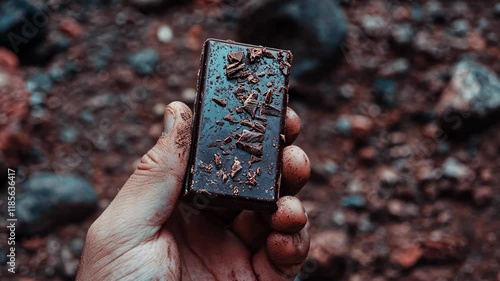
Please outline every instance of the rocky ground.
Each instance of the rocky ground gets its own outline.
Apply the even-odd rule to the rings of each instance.
[[[296,143],[310,155],[313,167],[311,180],[299,195],[308,211],[312,236],[310,257],[297,280],[416,280],[500,280],[500,159],[500,131],[497,120],[500,114],[500,1],[389,1],[323,0],[266,0],[258,1],[216,0],[171,1],[163,0],[100,0],[84,1],[48,0],[44,1],[11,0],[0,2],[0,143],[0,166],[16,168],[18,185],[17,216],[24,222],[18,232],[17,251],[18,275],[9,279],[3,266],[0,280],[69,280],[74,277],[86,230],[94,219],[103,211],[133,170],[140,156],[150,148],[160,134],[164,106],[175,99],[193,104],[201,44],[208,37],[238,40],[292,49],[295,55],[290,103],[303,119],[303,130]],[[7,249],[3,241],[0,246],[0,262],[5,265]],[[3,218],[7,208],[5,200],[0,199]],[[7,241],[7,233],[1,232],[0,240]]]

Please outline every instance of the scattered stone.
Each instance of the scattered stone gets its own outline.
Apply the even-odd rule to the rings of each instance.
[[[134,53],[129,55],[127,59],[127,63],[132,67],[133,67],[137,74],[144,76],[151,75],[155,73],[157,64],[159,63],[160,57],[157,51],[153,49],[147,48]]]
[[[361,25],[367,35],[374,37],[376,37],[384,33],[387,27],[387,22],[381,16],[377,15],[364,15],[361,21]]]
[[[169,4],[172,4],[176,2],[179,2],[179,0],[127,0],[128,2],[137,8],[141,10],[148,11],[152,11],[155,9],[160,8]]]
[[[17,56],[9,50],[4,48],[0,47],[0,68],[13,69],[17,69],[19,66],[19,61]]]
[[[283,49],[291,49],[295,58],[293,64],[292,78],[300,80],[313,79],[320,74],[324,74],[326,69],[334,66],[331,62],[331,58],[335,57],[341,43],[345,38],[347,33],[347,20],[342,10],[335,1],[325,0],[266,0],[264,1],[248,1],[246,6],[242,10],[239,20],[239,39],[243,42],[247,42],[267,46],[271,46]]]
[[[415,217],[419,214],[419,210],[418,205],[411,203],[407,203],[401,200],[393,199],[388,202],[387,207],[388,213],[398,218],[405,219]]]
[[[164,116],[166,107],[167,106],[163,103],[156,103],[153,107],[153,111],[154,115],[159,117]]]
[[[401,58],[392,61],[382,66],[379,72],[381,76],[389,76],[403,74],[407,74],[410,66],[409,61],[405,58]]]
[[[196,98],[196,90],[193,88],[187,88],[183,90],[181,94],[181,100],[186,103],[190,104],[194,103],[194,102]]]
[[[445,18],[445,10],[442,5],[439,1],[432,0],[432,1],[427,2],[425,6],[426,13],[429,19],[430,20],[434,22],[443,22]]]
[[[399,24],[394,24],[391,31],[392,37],[394,41],[395,42],[401,45],[409,45],[412,41],[415,36],[415,31],[413,30],[413,26],[409,23],[397,23]]]
[[[405,269],[409,269],[416,265],[420,258],[422,257],[423,253],[419,245],[412,244],[408,245],[396,249],[392,251],[390,256],[391,262],[395,264],[400,266]]]
[[[375,160],[377,156],[377,151],[374,147],[370,146],[366,146],[361,148],[360,149],[358,153],[358,154],[361,160],[368,162],[371,162]]]
[[[62,32],[66,34],[72,38],[76,38],[80,37],[83,33],[83,28],[78,22],[71,18],[65,18],[61,20],[59,28]]]
[[[321,280],[325,277],[331,278],[340,276],[346,264],[349,251],[349,242],[348,237],[345,232],[334,230],[321,232],[312,237],[310,245],[309,256],[311,260],[310,262],[316,265],[316,269],[311,274],[310,278],[316,280]]]
[[[49,17],[49,14],[40,6],[35,5],[32,1],[24,0],[6,0],[0,2],[0,45],[10,49],[15,53],[24,52],[22,53],[29,52],[31,47],[37,43],[46,36]],[[36,22],[32,19],[37,18]]]
[[[166,25],[162,25],[158,28],[157,33],[157,38],[159,42],[164,43],[168,43],[172,41],[174,34],[173,36],[173,32],[170,26]]]
[[[366,201],[364,197],[360,195],[349,195],[351,196],[346,196],[342,197],[341,201],[341,205],[346,208],[361,208],[365,207]]]
[[[442,116],[441,125],[449,134],[461,131],[476,131],[482,128],[481,124],[486,123],[477,120],[484,120],[488,118],[494,119],[496,114],[500,114],[500,80],[494,72],[475,62],[468,60],[463,60],[454,67],[453,74],[450,82],[447,87],[443,92],[442,96],[436,108],[436,112]]]
[[[47,93],[51,91],[53,84],[53,82],[49,74],[44,72],[40,72],[40,73],[34,75],[28,78],[26,82],[26,86],[27,90],[31,93],[39,92],[43,93]]]
[[[29,178],[23,185],[17,200],[17,216],[20,223],[19,229],[19,233],[25,235],[30,235],[43,234],[49,231],[53,231],[54,228],[65,224],[75,222],[87,216],[93,212],[97,205],[97,195],[92,185],[84,178],[74,175],[69,174],[65,175],[59,175],[51,173],[39,173]]]
[[[373,89],[373,94],[378,104],[390,108],[395,108],[398,104],[398,100],[396,92],[397,87],[397,83],[393,80],[389,79],[378,79],[374,82]]]
[[[451,158],[447,158],[443,164],[442,169],[443,175],[446,177],[459,180],[463,180],[469,176],[471,176],[472,172],[467,166],[459,162],[457,159],[450,157]]]
[[[451,28],[451,32],[456,36],[461,37],[465,37],[470,29],[470,26],[468,21],[464,19],[458,19],[454,21],[453,21],[450,28]]]
[[[335,126],[337,132],[343,135],[347,136],[351,133],[352,129],[352,127],[350,119],[345,116],[340,116],[337,120]]]
[[[422,250],[422,257],[425,261],[434,263],[437,262],[456,262],[462,260],[464,255],[467,244],[467,240],[461,237],[446,235],[438,231],[434,231],[430,236],[426,238],[421,241],[420,246]]]
[[[496,3],[494,7],[494,11],[493,11],[495,16],[500,18],[500,3]]]
[[[352,132],[353,136],[357,139],[362,139],[366,137],[371,133],[374,128],[374,122],[368,117],[360,115],[351,115],[346,117],[349,118],[352,128]]]
[[[378,171],[378,176],[381,183],[386,186],[393,186],[397,184],[401,179],[401,178],[398,173],[394,170],[388,167],[381,167]]]
[[[483,206],[486,205],[492,201],[494,194],[494,192],[492,188],[488,186],[481,186],[483,187],[476,188],[474,191],[473,197],[475,204],[479,206]]]
[[[78,131],[71,127],[65,127],[61,129],[59,133],[59,139],[61,142],[71,144],[76,142],[78,137]]]
[[[338,170],[338,166],[334,161],[329,159],[321,163],[313,164],[311,170],[311,179],[312,181],[325,182],[329,180],[337,171]]]

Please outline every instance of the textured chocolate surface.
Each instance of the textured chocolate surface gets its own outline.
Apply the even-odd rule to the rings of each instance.
[[[284,143],[283,129],[286,112],[288,86],[292,55],[289,51],[261,47],[232,42],[210,39],[205,42],[202,54],[198,85],[198,93],[194,111],[193,139],[187,176],[183,196],[185,200],[196,200],[196,196],[202,194],[209,198],[209,204],[213,206],[222,206],[243,209],[275,208],[279,194],[282,154]]]

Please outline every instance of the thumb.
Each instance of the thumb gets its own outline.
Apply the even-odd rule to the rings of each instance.
[[[132,235],[139,238],[146,239],[156,234],[167,220],[172,212],[179,197],[186,170],[189,154],[189,149],[191,141],[191,135],[192,113],[188,106],[180,102],[172,102],[165,109],[164,130],[156,145],[145,154],[133,174],[98,220],[99,225],[103,226],[113,233],[127,233],[130,239]]]

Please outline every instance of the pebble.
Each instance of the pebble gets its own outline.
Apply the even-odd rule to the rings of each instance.
[[[468,176],[470,172],[468,168],[457,160],[457,159],[450,157],[449,157],[444,162],[442,167],[444,176],[455,179],[462,179]]]
[[[374,81],[373,90],[373,94],[378,104],[390,108],[395,108],[398,104],[398,98],[396,92],[398,84],[394,80],[390,79],[378,79]]]
[[[157,51],[153,49],[147,48],[134,53],[129,55],[127,59],[127,63],[135,70],[137,74],[144,76],[154,74],[156,69],[157,64],[159,63],[160,57]]]
[[[69,36],[73,38],[77,38],[81,36],[83,33],[83,28],[78,22],[71,18],[65,18],[61,20],[59,28],[63,32]]]
[[[444,90],[440,100],[436,107],[436,112],[441,115],[447,112],[457,112],[460,116],[460,124],[442,119],[441,125],[444,129],[456,131],[468,125],[475,131],[479,126],[473,122],[473,118],[463,118],[472,115],[477,118],[486,119],[496,113],[500,112],[500,80],[496,73],[474,61],[465,59],[456,64],[452,72],[452,77],[448,85]]]
[[[86,110],[82,112],[81,111],[80,118],[85,124],[92,124],[94,122],[95,118],[92,112]]]
[[[479,206],[483,206],[491,202],[494,196],[494,192],[492,188],[488,186],[484,186],[477,188],[474,190],[473,197],[475,204]]]
[[[31,93],[37,92],[48,93],[52,89],[53,83],[53,82],[49,74],[44,72],[40,72],[40,73],[34,75],[30,77],[26,80],[26,86],[27,90]]]
[[[366,201],[364,197],[360,195],[352,195],[348,196],[345,196],[341,198],[341,205],[346,208],[361,208],[365,207]]]
[[[78,131],[71,127],[63,127],[59,132],[59,139],[61,142],[70,144],[75,143],[78,137]]]
[[[493,12],[495,16],[500,18],[500,3],[496,3],[493,10],[494,10]]]
[[[428,18],[432,21],[436,22],[440,22],[444,21],[445,14],[445,10],[440,2],[432,0],[426,3],[425,8]]]
[[[172,41],[174,34],[173,36],[173,32],[170,26],[166,25],[162,25],[158,28],[157,33],[157,38],[159,42],[164,43],[168,43]]]
[[[346,222],[346,218],[345,214],[341,211],[337,211],[333,213],[332,219],[335,224],[339,226],[343,226]]]
[[[392,251],[390,256],[391,262],[395,264],[400,266],[405,269],[409,269],[415,266],[422,256],[423,254],[422,250],[419,245],[413,244],[407,245],[396,249]]]
[[[17,200],[17,215],[20,223],[18,231],[22,235],[32,235],[43,234],[49,231],[54,231],[55,227],[69,223],[75,222],[91,214],[95,209],[97,205],[97,195],[91,183],[79,176],[68,174],[62,174],[60,175],[46,172],[34,175],[22,184],[22,188]]]
[[[394,24],[391,31],[392,37],[395,42],[401,45],[409,45],[412,41],[415,34],[413,26],[409,23],[397,23],[399,24]]]
[[[392,61],[382,66],[380,70],[380,75],[385,76],[389,76],[401,74],[407,74],[410,67],[410,65],[409,61],[405,58],[401,58]]]
[[[374,147],[370,146],[366,146],[361,148],[360,149],[358,153],[358,154],[361,159],[365,161],[370,162],[375,160],[377,156],[377,151]]]
[[[17,56],[14,53],[7,49],[0,47],[0,67],[3,67],[9,69],[18,69],[19,65],[19,60]]]
[[[451,32],[456,36],[461,37],[465,37],[470,29],[470,25],[468,21],[464,19],[457,19],[451,23]]]
[[[183,90],[181,94],[181,101],[185,102],[186,103],[190,104],[194,103],[196,96],[196,90],[193,88],[187,88]]]
[[[341,42],[347,37],[348,25],[345,14],[336,1],[326,0],[305,1],[301,0],[265,0],[254,2],[250,5],[245,5],[241,10],[238,23],[238,30],[239,40],[243,42],[251,42],[255,44],[291,50],[294,55],[293,70],[291,74],[293,80],[306,80],[315,79],[319,75],[326,74],[325,68],[332,68],[331,58],[337,56]]]
[[[374,122],[368,117],[361,115],[350,115],[348,117],[351,123],[352,127],[352,132],[353,136],[357,139],[362,139],[366,137],[371,133],[374,128]]]
[[[386,22],[381,16],[377,15],[364,15],[361,21],[361,25],[365,32],[370,36],[376,37],[382,34],[385,30],[387,26]]]
[[[352,130],[352,127],[351,122],[349,118],[345,116],[340,116],[337,120],[335,124],[335,127],[338,133],[339,133],[346,136],[350,134]]]
[[[153,111],[154,115],[159,117],[164,116],[166,107],[166,105],[162,103],[156,103],[153,107]]]
[[[316,269],[311,274],[308,279],[315,280],[324,280],[321,276],[328,276],[339,277],[339,272],[335,272],[339,268],[343,268],[348,257],[349,253],[349,238],[345,232],[336,230],[330,230],[321,232],[311,237],[309,256],[312,260],[311,262],[315,264]]]

